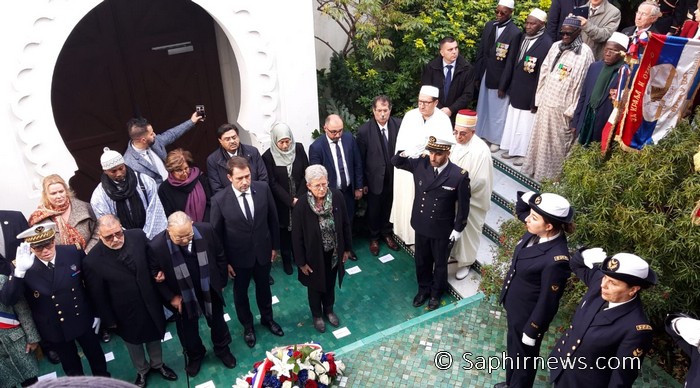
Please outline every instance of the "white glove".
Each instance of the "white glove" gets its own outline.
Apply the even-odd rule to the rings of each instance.
[[[449,239],[455,242],[459,240],[461,236],[461,232],[459,232],[455,230],[453,230],[450,235]]]
[[[523,193],[521,196],[522,201],[527,204],[528,204],[530,199],[535,193],[534,191],[530,191]]]
[[[675,331],[687,342],[691,345],[696,347],[700,346],[700,320],[698,320],[686,317],[680,317],[682,318],[677,318],[672,321]]]
[[[32,266],[34,261],[34,257],[30,249],[30,244],[26,242],[22,242],[18,247],[16,253],[16,258],[15,263],[16,267],[14,272],[14,276],[18,278],[23,278],[25,275],[27,270]]]
[[[587,267],[592,269],[595,264],[603,262],[607,256],[607,253],[601,248],[592,248],[584,250],[581,254],[584,260],[584,263]]]
[[[412,148],[414,149],[405,150],[404,152],[407,157],[412,159],[420,157],[421,155],[425,150],[425,144],[421,144],[416,146]]]
[[[95,317],[93,322],[92,327],[94,330],[95,334],[98,334],[100,329],[101,321],[102,320],[98,317]]]
[[[527,334],[523,333],[522,339],[522,343],[529,346],[535,346],[536,344],[536,340],[528,336]]]

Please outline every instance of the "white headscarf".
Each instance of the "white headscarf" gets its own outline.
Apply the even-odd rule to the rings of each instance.
[[[276,166],[287,166],[289,171],[295,159],[295,143],[292,132],[288,125],[282,122],[278,122],[272,125],[271,136],[272,143],[270,149],[272,155]],[[289,149],[286,151],[281,151],[277,145],[278,141],[286,138],[290,139],[291,143]]]

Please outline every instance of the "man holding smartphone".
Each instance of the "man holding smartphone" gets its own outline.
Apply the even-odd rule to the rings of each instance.
[[[621,18],[620,10],[606,0],[590,0],[588,4],[588,16],[575,16],[581,21],[581,36],[584,43],[590,47],[593,52],[595,60],[598,61],[603,59],[604,48],[607,41],[618,28]],[[574,16],[578,13],[575,7]]]

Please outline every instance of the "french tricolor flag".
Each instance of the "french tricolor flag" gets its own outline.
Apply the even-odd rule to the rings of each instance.
[[[698,69],[700,65],[700,40],[671,36],[667,36],[653,33],[650,37],[641,57],[641,61],[638,67],[633,73],[633,80],[630,86],[625,112],[616,136],[623,148],[640,150],[647,144],[658,143],[681,118],[691,102],[700,82],[698,78]]]

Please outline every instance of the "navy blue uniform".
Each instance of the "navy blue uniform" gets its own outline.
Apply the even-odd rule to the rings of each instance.
[[[420,292],[435,298],[439,298],[447,287],[447,264],[449,237],[452,230],[460,232],[464,229],[468,218],[470,197],[470,182],[467,172],[449,161],[438,176],[434,178],[434,169],[430,164],[429,157],[425,156],[413,159],[402,157],[397,154],[391,158],[392,163],[395,167],[412,172],[414,178],[415,194],[412,210],[411,225],[416,233],[415,255],[417,280]]]
[[[677,346],[681,348],[690,358],[691,362],[686,378],[684,387],[687,388],[700,386],[700,351],[697,346],[694,346],[685,341],[672,327],[672,320],[684,316],[679,314],[670,314],[666,320],[666,331],[673,339]]]
[[[3,304],[14,304],[23,292],[30,307],[35,324],[43,340],[51,343],[53,349],[58,353],[66,375],[82,375],[83,371],[75,343],[79,342],[90,365],[93,375],[108,376],[104,355],[98,338],[91,327],[95,316],[91,310],[83,284],[81,269],[81,263],[85,253],[72,245],[56,245],[55,269],[51,270],[36,257],[32,266],[22,279],[12,276],[2,291]]]
[[[644,356],[651,347],[652,329],[646,316],[639,295],[632,300],[610,309],[603,310],[604,301],[601,296],[601,282],[604,275],[598,267],[591,269],[585,266],[582,255],[578,252],[571,257],[570,265],[573,272],[589,287],[576,310],[571,324],[565,333],[555,345],[550,355],[552,359],[576,363],[573,368],[550,363],[550,378],[556,387],[574,388],[579,387],[591,388],[598,387],[632,387],[637,376]]]

